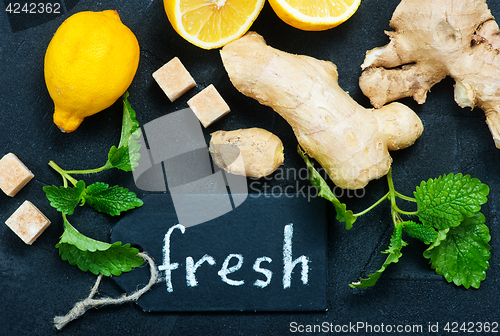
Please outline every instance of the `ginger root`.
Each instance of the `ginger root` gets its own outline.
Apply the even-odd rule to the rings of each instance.
[[[336,67],[333,63],[302,55],[294,55],[269,47],[260,35],[251,31],[241,38],[224,46],[221,51],[222,61],[233,85],[242,93],[257,100],[262,104],[271,107],[291,125],[301,147],[324,168],[334,183],[343,188],[356,189],[364,187],[370,180],[384,176],[389,170],[392,160],[388,151],[410,146],[421,135],[423,128],[421,121],[411,109],[399,103],[392,103],[377,110],[364,108],[357,103],[344,91],[339,87]]]
[[[359,81],[361,89],[375,107],[379,107],[389,102],[405,97],[412,97],[420,104],[425,102],[427,93],[431,87],[447,76],[451,76],[455,81],[455,101],[462,107],[478,107],[485,111],[487,123],[496,145],[500,149],[500,60],[498,56],[500,49],[500,31],[484,0],[402,0],[393,14],[390,25],[395,31],[385,32],[390,38],[390,43],[384,47],[374,49],[367,52],[365,60],[362,66],[363,72]]]
[[[236,175],[240,175],[258,178],[269,175],[282,165],[284,161],[283,146],[282,142],[277,136],[270,132],[261,128],[251,128],[231,131],[218,131],[211,134],[211,137],[209,150],[214,162],[218,167]]]

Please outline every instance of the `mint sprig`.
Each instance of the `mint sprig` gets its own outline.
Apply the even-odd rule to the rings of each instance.
[[[129,95],[127,91],[122,97],[123,105],[123,109],[121,133],[120,140],[118,146],[112,146],[108,153],[108,158],[105,164],[99,168],[79,170],[65,170],[63,176],[71,180],[67,175],[74,174],[90,174],[99,172],[110,169],[115,168],[125,171],[133,171],[136,166],[137,168],[140,157],[139,151],[141,146],[139,139],[141,135],[140,125],[136,119],[136,113],[128,100]],[[48,164],[51,165],[52,161]]]
[[[88,204],[96,210],[114,216],[119,215],[123,212],[143,205],[142,201],[132,192],[125,188],[118,186],[110,186],[102,181],[87,186],[83,180],[78,181],[71,175],[78,174],[90,174],[113,168],[129,171],[133,170],[138,164],[140,143],[138,141],[140,134],[139,124],[136,119],[136,114],[128,101],[128,92],[122,98],[124,103],[121,136],[118,147],[112,146],[108,155],[108,161],[101,168],[80,170],[64,170],[51,160],[48,165],[60,174],[63,180],[63,187],[45,186],[43,189],[52,206],[62,213],[64,228],[60,241],[56,246],[62,259],[67,261],[72,265],[77,265],[82,271],[90,271],[95,274],[112,275],[119,275],[143,264],[144,260],[138,255],[139,251],[128,244],[124,245],[119,242],[111,244],[89,238],[77,231],[69,222],[66,216],[73,214],[77,205]],[[73,186],[69,186],[70,182]]]
[[[349,285],[354,288],[366,288],[374,285],[389,265],[398,262],[402,255],[401,249],[408,244],[403,239],[403,233],[420,240],[429,247],[424,253],[424,257],[430,260],[431,268],[444,277],[448,282],[452,282],[459,286],[479,288],[481,282],[485,279],[491,254],[489,242],[491,238],[486,224],[484,215],[480,212],[482,205],[486,203],[490,188],[477,179],[468,175],[456,174],[449,174],[425,181],[415,188],[414,198],[400,194],[395,190],[391,168],[387,175],[389,190],[385,195],[374,204],[365,210],[356,214],[346,210],[346,206],[336,199],[326,182],[315,169],[306,154],[299,149],[299,153],[303,158],[311,174],[310,179],[312,184],[320,190],[319,194],[333,203],[337,212],[337,219],[341,222],[347,222],[346,228],[350,228],[355,220],[372,209],[385,200],[389,200],[391,204],[391,216],[394,227],[394,231],[388,248],[384,251],[388,256],[381,268],[366,278]],[[397,204],[397,198],[417,204],[417,211],[405,211],[400,209]],[[403,220],[403,216],[413,216],[420,220]]]
[[[95,183],[86,187],[84,181],[81,180],[76,182],[75,187],[65,187],[47,186],[43,187],[46,197],[51,201],[51,205],[59,211],[67,215],[72,215],[76,206],[80,203],[80,205],[88,204],[96,210],[114,216],[120,215],[121,213],[143,205],[142,199],[137,198],[136,194],[123,187],[115,186],[111,187],[107,184],[100,182]]]

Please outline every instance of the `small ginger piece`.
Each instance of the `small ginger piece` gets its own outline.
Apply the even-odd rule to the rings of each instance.
[[[210,83],[210,85],[191,98],[187,103],[192,110],[205,128],[221,118],[230,112],[230,108],[216,89],[214,85]]]
[[[5,194],[11,197],[15,196],[34,176],[32,172],[24,165],[16,155],[12,153],[8,153],[0,159],[0,189],[2,189]]]
[[[323,167],[335,184],[343,188],[355,189],[362,188],[371,180],[385,175],[389,170],[392,160],[388,151],[404,148],[411,145],[421,135],[423,128],[421,121],[413,111],[404,105],[397,103],[392,103],[377,110],[363,108],[339,87],[336,67],[333,63],[302,55],[294,55],[269,47],[260,35],[251,31],[241,38],[226,45],[221,51],[223,63],[233,85],[242,93],[257,100],[262,104],[271,107],[291,125],[301,147]]]
[[[25,201],[5,222],[6,225],[27,244],[30,245],[40,236],[51,223],[49,219],[34,205],[30,201]]]
[[[153,77],[172,103],[178,98],[196,85],[196,83],[190,74],[184,66],[178,57],[175,57],[152,74]]]
[[[455,80],[455,99],[459,106],[472,108],[476,106],[485,111],[487,123],[492,134],[496,147],[500,148],[500,59],[498,55],[500,51],[500,33],[499,28],[488,8],[485,0],[402,0],[393,14],[390,24],[394,31],[385,32],[390,38],[390,43],[386,46],[368,51],[362,67],[363,71],[359,81],[361,89],[375,107],[379,107],[389,102],[405,97],[413,97],[419,104],[423,104],[431,87],[449,75]]]
[[[284,158],[282,141],[274,134],[266,130],[259,128],[250,128],[231,131],[219,131],[212,133],[209,148],[214,163],[219,167],[233,174],[258,178],[267,176],[274,172],[279,166],[283,164]]]

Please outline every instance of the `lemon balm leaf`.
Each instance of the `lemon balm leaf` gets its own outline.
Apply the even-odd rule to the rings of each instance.
[[[444,276],[448,282],[452,282],[459,286],[479,288],[480,284],[486,277],[486,272],[489,267],[489,260],[491,255],[489,242],[491,238],[488,227],[485,224],[485,218],[483,214],[479,212],[472,217],[465,218],[459,226],[441,230],[439,237],[424,253],[424,257],[430,260],[431,267],[435,270],[437,274]]]
[[[75,187],[65,187],[47,186],[43,187],[43,190],[46,194],[46,196],[50,202],[51,206],[55,208],[64,214],[70,215],[74,213],[74,210],[79,203],[84,200],[82,198],[85,191],[85,182],[81,180],[77,182]]]
[[[309,177],[310,183],[318,189],[318,195],[326,199],[331,202],[334,206],[336,210],[336,219],[340,222],[346,222],[346,229],[352,228],[353,224],[356,220],[356,218],[351,210],[347,210],[347,206],[339,201],[330,188],[327,183],[314,167],[308,156],[302,150],[299,145],[298,152],[305,162],[310,172]]]
[[[119,241],[111,244],[95,240],[87,237],[76,230],[64,216],[64,231],[59,242],[56,246],[62,259],[69,262],[72,265],[76,265],[83,271],[89,271],[97,275],[100,273],[106,276],[114,275],[117,276],[124,272],[127,272],[134,268],[143,265],[144,259],[138,255],[139,250],[130,246],[129,244],[123,245]]]
[[[107,169],[116,168],[126,171],[130,171],[138,165],[140,144],[139,139],[141,132],[139,124],[136,119],[136,114],[128,101],[128,93],[123,94],[123,115],[121,137],[118,147],[113,146],[108,153],[108,160],[104,166],[95,169],[77,170],[64,170],[52,161],[48,164],[60,174],[64,182],[64,187],[47,186],[43,188],[52,206],[63,214],[64,224],[64,232],[56,246],[62,259],[67,261],[72,265],[77,265],[82,271],[90,271],[95,274],[112,275],[119,275],[143,264],[143,258],[138,255],[138,250],[127,245],[123,245],[119,242],[111,244],[91,239],[80,233],[67,221],[66,215],[72,215],[75,208],[81,201],[81,205],[87,203],[98,211],[107,213],[113,216],[119,215],[123,212],[143,205],[142,201],[132,192],[125,188],[117,186],[111,187],[107,184],[100,182],[92,184],[87,187],[84,181],[76,181],[70,174],[88,174],[97,173]],[[70,181],[75,187],[65,187]]]
[[[431,244],[437,239],[438,233],[432,226],[423,224],[413,221],[404,221],[403,224],[403,230],[410,236],[414,238],[418,239],[422,241],[426,244]]]
[[[439,230],[458,226],[465,217],[471,217],[481,209],[481,205],[487,202],[487,196],[489,193],[489,187],[476,178],[472,178],[468,175],[456,174],[448,174],[435,179],[430,179],[421,183],[414,193],[418,208],[418,218],[425,224],[430,225]]]
[[[139,256],[140,260],[136,258],[137,254],[131,250],[135,249],[128,244],[122,246],[120,242],[115,243],[110,245],[108,249],[104,251],[97,251],[93,252],[87,251],[81,251],[72,245],[65,243],[59,243],[58,246],[61,259],[67,261],[72,265],[76,265],[84,272],[89,271],[97,275],[100,273],[106,276],[114,275],[118,276],[125,272],[128,272],[134,268],[142,265],[143,259]],[[115,257],[119,255],[119,258]]]
[[[123,97],[124,108],[123,110],[124,112],[122,124],[122,129],[119,147],[125,147],[130,145],[130,137],[134,132],[138,130],[140,126],[136,118],[136,112],[131,106],[130,102],[128,100],[129,95],[126,91]]]
[[[360,281],[352,283],[349,286],[352,288],[367,288],[375,285],[378,280],[385,270],[390,264],[398,262],[402,255],[401,249],[408,244],[402,239],[403,223],[399,223],[395,226],[388,249],[381,253],[389,254],[388,256],[380,269],[373,273],[368,276],[368,278],[360,279]]]
[[[132,192],[125,188],[117,186],[109,187],[109,185],[101,182],[98,182],[88,186],[85,195],[85,202],[98,211],[106,213],[112,216],[120,215],[120,213],[143,205],[143,201],[138,198],[134,192]]]
[[[108,161],[107,166],[117,168],[126,171],[131,171],[138,166],[138,161],[140,157],[139,150],[141,145],[138,140],[141,134],[140,126],[136,118],[136,112],[131,106],[128,100],[128,92],[126,92],[123,97],[123,114],[121,136],[118,147],[112,146],[108,154]]]

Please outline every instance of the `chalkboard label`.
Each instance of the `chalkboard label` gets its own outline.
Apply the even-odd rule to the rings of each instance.
[[[197,311],[326,311],[327,248],[327,224],[326,203],[321,199],[308,199],[300,195],[289,194],[285,197],[275,197],[268,195],[249,195],[243,204],[223,216],[195,226],[185,227],[178,222],[170,194],[151,194],[143,198],[145,205],[126,214],[113,229],[110,240],[133,244],[152,256],[160,272],[160,281],[138,300],[138,304],[144,311],[165,312]],[[145,266],[113,278],[123,290],[129,293],[148,282],[150,269]]]

